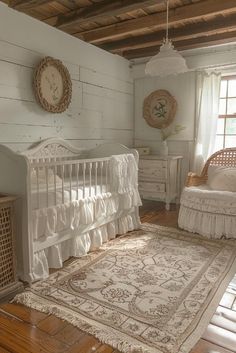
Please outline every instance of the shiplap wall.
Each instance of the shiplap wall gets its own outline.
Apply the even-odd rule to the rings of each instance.
[[[154,78],[148,77],[139,78],[135,79],[135,146],[150,146],[152,154],[159,154],[161,147],[161,137],[159,129],[150,127],[143,118],[143,100],[152,92],[159,89],[164,89],[170,92],[170,94],[174,96],[177,102],[177,112],[173,123],[171,124],[170,128],[172,131],[177,123],[186,128],[177,135],[168,138],[169,154],[178,154],[183,156],[182,169],[182,185],[190,168],[190,161],[192,150],[194,135],[195,98],[195,73],[192,72],[175,76],[171,76],[163,78],[155,77]]]
[[[99,144],[110,140],[119,142],[129,146],[133,145],[133,80],[130,75],[129,62],[117,56],[108,53],[44,24],[25,15],[8,8],[5,4],[0,4],[0,142],[17,151],[24,150],[37,141],[54,136],[65,138],[78,147],[92,148]],[[44,111],[35,100],[32,85],[33,69],[43,57],[48,55],[63,61],[71,75],[73,88],[72,101],[67,111],[61,114],[54,114]]]

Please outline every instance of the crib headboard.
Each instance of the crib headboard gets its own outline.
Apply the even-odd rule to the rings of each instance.
[[[31,148],[27,150],[20,153],[23,157],[25,157],[30,163],[35,162],[47,162],[69,160],[85,158],[97,158],[108,157],[112,155],[132,153],[138,164],[138,160],[139,156],[138,153],[135,149],[131,149],[121,144],[117,143],[105,143],[100,145],[93,149],[89,150],[82,148],[77,148],[73,146],[65,140],[60,138],[51,138],[40,142]]]
[[[21,155],[25,156],[30,162],[37,161],[52,161],[68,159],[72,159],[83,158],[85,150],[81,148],[77,148],[73,146],[65,140],[58,138],[50,138],[38,143],[33,147],[21,153]]]

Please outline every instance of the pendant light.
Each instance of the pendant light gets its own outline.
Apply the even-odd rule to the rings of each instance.
[[[166,21],[166,36],[161,46],[158,54],[157,54],[148,61],[145,68],[145,73],[154,76],[165,76],[173,74],[177,74],[182,73],[188,71],[188,68],[185,60],[177,50],[175,50],[173,45],[171,41],[168,37],[169,25],[169,0],[167,0],[166,3],[167,12]]]

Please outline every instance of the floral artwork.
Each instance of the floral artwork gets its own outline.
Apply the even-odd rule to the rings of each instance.
[[[70,75],[68,70],[63,64],[60,60],[55,59],[51,57],[46,57],[41,60],[39,64],[36,68],[34,73],[34,77],[33,84],[36,97],[37,100],[44,110],[53,113],[60,113],[65,111],[68,107],[71,101],[72,93],[72,83]]]
[[[153,109],[153,115],[157,117],[158,118],[165,118],[167,113],[166,105],[167,103],[165,99],[165,101],[163,100],[157,100],[157,102]]]
[[[161,129],[165,128],[171,124],[175,116],[177,107],[177,103],[173,96],[169,92],[165,90],[159,90],[152,92],[149,96],[145,98],[143,106],[143,116],[147,123],[151,126],[156,128]]]

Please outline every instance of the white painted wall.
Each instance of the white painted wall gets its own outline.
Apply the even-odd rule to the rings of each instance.
[[[100,49],[79,40],[30,17],[9,8],[0,2],[0,142],[7,145],[15,150],[23,150],[36,141],[50,137],[59,136],[80,147],[91,148],[103,142],[114,140],[129,146],[133,145],[133,80],[130,74],[129,62],[121,57],[110,54]],[[35,100],[32,87],[33,69],[44,56],[50,56],[62,60],[69,70],[71,75],[73,87],[72,102],[67,111],[61,114],[54,114],[44,111]]]
[[[182,172],[182,183],[189,169],[190,157],[192,143],[194,136],[194,124],[195,106],[194,102],[195,92],[195,72],[184,74],[177,76],[171,76],[164,78],[152,78],[148,77],[136,79],[135,82],[135,146],[149,146],[153,154],[158,154],[161,148],[161,139],[160,130],[152,127],[148,125],[143,117],[143,100],[152,92],[159,89],[164,89],[170,92],[175,98],[177,102],[177,112],[174,121],[171,125],[170,129],[173,129],[176,124],[179,124],[185,127],[179,134],[168,138],[169,154],[179,154],[184,156]]]
[[[236,44],[229,46],[223,46],[199,50],[193,50],[184,53],[188,66],[193,71],[175,76],[168,76],[163,78],[146,76],[144,72],[145,63],[137,61],[133,66],[132,73],[134,80],[135,93],[134,97],[135,103],[135,107],[134,111],[135,117],[135,138],[134,140],[135,146],[147,146],[151,147],[151,152],[155,154],[159,153],[161,146],[161,138],[159,130],[151,127],[147,124],[143,117],[143,100],[152,92],[159,89],[163,89],[167,90],[174,96],[177,101],[178,106],[176,116],[170,128],[173,129],[176,124],[180,124],[186,127],[180,134],[168,138],[169,153],[183,155],[182,186],[185,181],[187,173],[191,169],[194,141],[195,119],[195,98],[196,70],[202,69],[217,68],[223,73],[229,71],[236,72]]]

